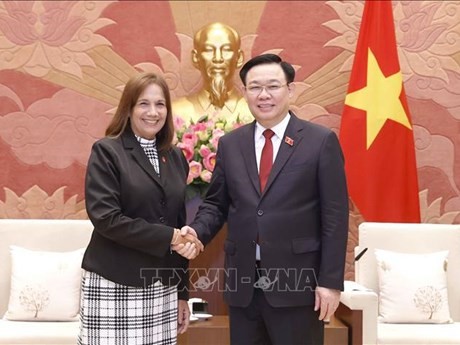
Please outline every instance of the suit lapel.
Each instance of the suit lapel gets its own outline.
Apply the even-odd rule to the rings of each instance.
[[[267,182],[267,184],[264,190],[264,194],[270,187],[273,182],[279,174],[286,163],[294,152],[296,148],[302,140],[302,136],[300,136],[300,131],[302,130],[302,126],[300,122],[296,116],[291,112],[291,118],[285,131],[284,136],[281,140],[281,144]]]
[[[260,194],[260,186],[257,165],[255,151],[254,131],[255,129],[255,121],[250,125],[244,127],[242,133],[240,140],[240,145],[242,156],[244,160],[247,172],[252,183],[255,189]]]
[[[160,187],[163,187],[160,178],[156,173],[154,168],[150,162],[147,156],[142,148],[131,130],[128,125],[127,129],[125,131],[122,135],[123,144],[125,148],[130,152],[136,162]],[[160,158],[160,164],[161,166],[161,156]],[[162,168],[164,168],[160,167],[160,173]]]
[[[160,180],[164,187],[165,185],[166,187],[167,179],[168,181],[167,176],[170,176],[169,170],[170,164],[168,164],[168,162],[170,158],[170,154],[163,152],[159,151],[158,154],[160,173]]]

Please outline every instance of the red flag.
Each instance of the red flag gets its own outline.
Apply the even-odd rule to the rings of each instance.
[[[410,115],[407,105],[397,53],[391,1],[366,1],[352,70],[341,123],[340,138],[345,157],[345,165],[350,196],[366,221],[389,222],[420,222],[419,198],[413,134]]]

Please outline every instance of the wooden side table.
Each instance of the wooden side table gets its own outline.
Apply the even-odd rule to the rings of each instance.
[[[328,324],[326,324],[325,328],[324,341],[324,345],[348,345],[348,328],[342,321],[337,318],[333,316]]]
[[[178,337],[178,345],[230,345],[229,324],[228,315],[218,315],[206,320],[199,320],[191,323],[187,332]],[[336,318],[331,318],[331,322],[325,326],[325,338],[324,345],[348,345],[348,329],[346,325]]]
[[[178,336],[178,345],[226,345],[230,344],[229,324],[228,315],[217,315],[207,320],[198,320],[191,323],[186,333]]]

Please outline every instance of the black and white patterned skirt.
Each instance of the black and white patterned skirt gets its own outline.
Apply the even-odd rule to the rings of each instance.
[[[78,339],[78,345],[117,345],[176,344],[177,330],[177,288],[164,286],[160,281],[146,288],[131,287],[118,284],[110,281],[92,272],[85,272],[82,282],[82,289],[80,313],[80,333]]]

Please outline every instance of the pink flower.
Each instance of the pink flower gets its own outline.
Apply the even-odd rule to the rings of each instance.
[[[186,159],[190,162],[192,159],[194,155],[194,150],[193,145],[188,144],[190,143],[179,142],[177,145],[182,151]]]
[[[183,126],[184,128],[185,122],[182,118],[183,117],[177,116],[175,117],[174,118],[174,128],[177,130],[181,130]]]
[[[174,132],[172,144],[173,142],[173,145],[177,145],[179,141],[177,135],[177,134],[178,133]]]
[[[182,138],[182,142],[183,142],[192,146],[195,146],[198,140],[198,138],[196,134],[192,132],[187,132],[183,134]]]
[[[208,130],[209,129],[213,129],[217,126],[216,125],[215,121],[211,120],[210,120],[205,123]]]
[[[196,123],[198,124],[194,124],[190,125],[190,128],[195,132],[201,131],[205,131],[207,127],[206,123]]]
[[[225,133],[225,131],[221,129],[214,129],[213,132],[213,137],[220,137],[218,138],[222,137]]]
[[[208,156],[203,158],[203,164],[205,168],[211,172],[213,172],[215,167],[216,161],[216,153],[213,152],[208,155]]]
[[[202,171],[202,166],[199,162],[195,161],[191,161],[189,164],[189,174],[187,180],[187,184],[188,184],[192,183],[195,178],[199,177]]]
[[[211,155],[211,150],[208,146],[204,145],[201,145],[199,152],[202,157],[205,158],[209,156],[210,153]]]
[[[212,175],[212,173],[211,172],[207,170],[203,170],[200,175],[201,178],[204,182],[209,183],[211,179]]]
[[[221,129],[217,129],[213,130],[213,135],[210,141],[211,143],[217,151],[218,145],[218,143],[219,139],[226,133]]]

